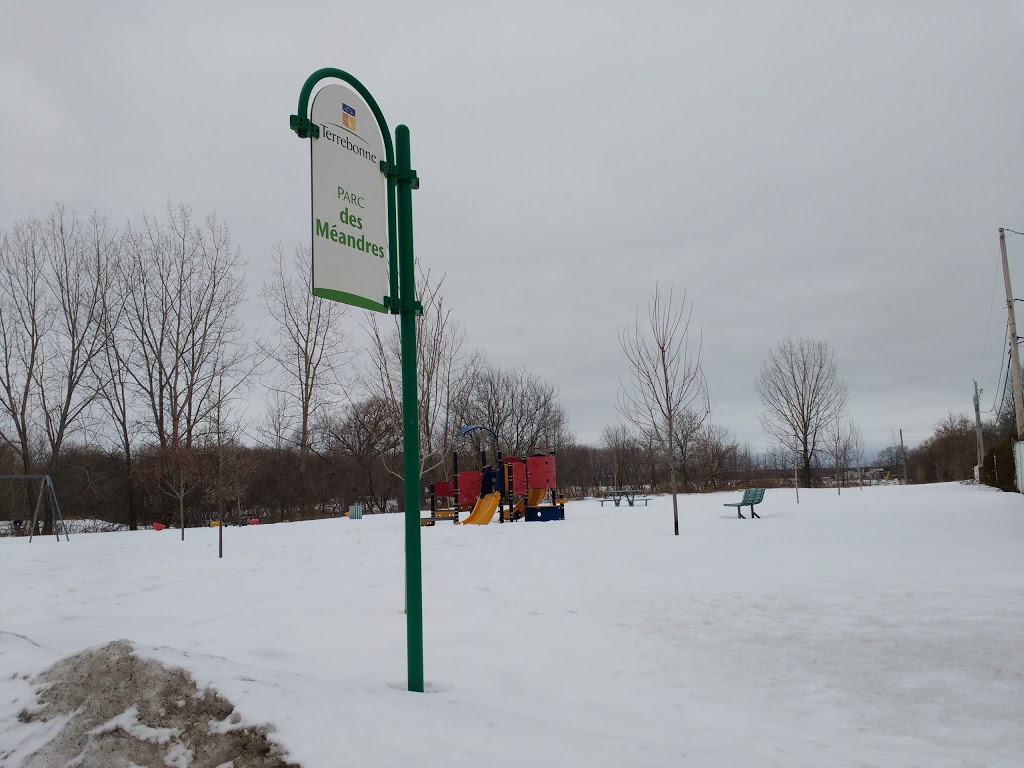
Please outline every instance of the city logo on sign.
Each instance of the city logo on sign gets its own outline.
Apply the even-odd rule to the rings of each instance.
[[[356,130],[356,113],[354,108],[344,103],[342,104],[343,114],[343,124],[345,128],[354,131]]]

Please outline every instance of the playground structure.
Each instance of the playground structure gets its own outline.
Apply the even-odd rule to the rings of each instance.
[[[54,485],[50,475],[42,474],[24,474],[20,475],[10,474],[8,475],[0,475],[0,480],[40,480],[40,486],[33,517],[29,531],[29,543],[37,535],[40,513],[45,497],[51,509],[53,530],[59,543],[62,530],[66,540],[70,540],[67,526],[61,513]],[[23,524],[22,520],[14,520],[13,524],[14,528],[20,530]]]
[[[565,499],[559,498],[556,486],[555,453],[539,453],[522,457],[503,457],[498,453],[496,466],[489,465],[486,450],[481,450],[481,469],[477,471],[458,471],[458,452],[453,450],[453,473],[451,481],[435,481],[430,484],[430,517],[421,519],[421,526],[432,526],[438,521],[449,520],[455,524],[487,525],[497,516],[499,522],[564,520]],[[463,436],[472,430],[483,429],[497,439],[494,432],[484,427],[472,426],[461,429],[458,436]],[[462,512],[468,512],[467,516],[460,520]]]

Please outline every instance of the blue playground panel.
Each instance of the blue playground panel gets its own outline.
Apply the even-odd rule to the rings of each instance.
[[[529,522],[533,521],[538,522],[565,520],[564,505],[557,506],[535,507],[525,507],[525,521]]]

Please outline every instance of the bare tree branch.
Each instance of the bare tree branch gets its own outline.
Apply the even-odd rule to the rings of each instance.
[[[847,397],[847,388],[839,378],[834,353],[827,343],[805,338],[795,340],[789,339],[780,342],[763,365],[755,389],[766,409],[758,414],[763,428],[772,437],[787,448],[800,454],[805,482],[810,484],[813,461],[819,449],[819,441],[825,428],[844,413]]]
[[[673,504],[674,534],[679,535],[677,473],[688,446],[710,413],[710,403],[701,364],[701,340],[699,336],[692,346],[689,328],[692,316],[692,303],[688,303],[685,291],[677,304],[671,286],[666,297],[657,286],[647,305],[647,316],[643,321],[638,307],[634,326],[619,330],[619,341],[630,368],[630,379],[620,383],[617,409],[643,436],[655,445],[668,468]]]
[[[350,356],[350,338],[342,324],[348,313],[346,305],[312,296],[312,257],[307,247],[298,246],[289,259],[280,244],[275,249],[271,278],[263,285],[261,293],[263,305],[274,324],[274,336],[261,347],[273,368],[267,389],[278,394],[283,408],[281,415],[296,427],[284,433],[295,434],[299,457],[299,482],[301,514],[308,517],[309,505],[307,472],[313,426],[322,411],[338,401],[342,366]]]

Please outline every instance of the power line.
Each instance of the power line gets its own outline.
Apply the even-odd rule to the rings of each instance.
[[[995,296],[998,283],[998,279],[1000,274],[1000,257],[997,253],[996,262],[996,269],[994,275],[992,293],[990,301],[990,306],[985,335],[983,339],[983,347],[981,361],[978,371],[980,376],[982,367],[984,366],[985,354],[987,350],[987,343],[989,336]]]
[[[997,415],[997,421],[1001,416],[1005,394],[1006,381],[1009,373],[1009,365],[1007,365],[1005,376],[1003,372],[1003,362],[1009,359],[1009,352],[1007,348],[1007,352],[1001,360],[1000,372],[997,381],[1001,383],[1001,390],[994,401],[992,410],[995,412],[997,403],[999,408]],[[1008,333],[1004,335],[1004,340],[1008,342]],[[1007,332],[1008,330],[1008,321],[1007,323]]]
[[[1010,366],[1012,363],[1012,355],[1008,355],[1007,368],[1003,381],[1002,392],[1000,403],[1000,415],[1002,415],[1002,410],[1007,401],[1006,395],[1008,389],[1011,385],[1012,376],[1011,375]],[[1010,399],[1012,403],[1012,395]]]
[[[1006,359],[1006,355],[1008,355],[1008,349],[1006,345],[1008,333],[1008,319],[1004,327],[1004,344],[1003,346],[1006,351],[1003,357],[1000,358],[1000,365],[999,374],[996,379],[996,386],[998,387],[1003,380],[1003,365]],[[994,410],[996,401],[998,402],[998,398],[994,401],[993,410]]]
[[[1005,403],[1005,389],[1008,378],[1008,375],[1003,377],[1001,382],[1000,389],[993,404],[993,411],[997,423],[1002,420],[1002,414]],[[998,409],[995,407],[998,403]]]

